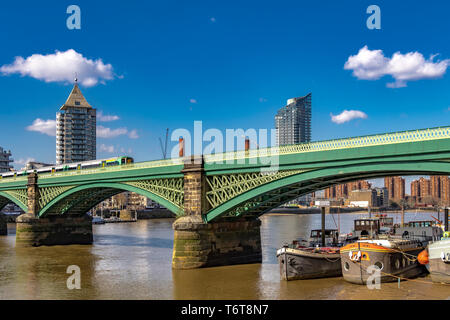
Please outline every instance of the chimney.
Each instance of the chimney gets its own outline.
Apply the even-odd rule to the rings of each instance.
[[[184,157],[184,138],[179,138],[179,157]]]
[[[245,151],[249,151],[250,147],[250,142],[249,138],[246,138],[245,141]]]

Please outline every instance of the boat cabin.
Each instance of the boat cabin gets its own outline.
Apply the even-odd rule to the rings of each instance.
[[[394,227],[394,219],[393,217],[389,217],[381,216],[380,218],[379,216],[380,223],[380,227],[390,228]]]
[[[415,239],[426,242],[434,240],[439,240],[442,235],[443,231],[440,227],[436,225],[434,221],[412,221],[405,223],[403,227],[396,225],[394,234],[403,238],[408,239]]]
[[[337,229],[325,229],[325,246],[330,246],[334,245],[338,243],[339,234]],[[321,245],[322,237],[322,230],[320,229],[312,229],[311,232],[309,241],[311,246]]]
[[[407,223],[406,226],[411,227],[431,227],[436,224],[435,223],[434,221],[411,221]]]
[[[370,237],[372,237],[380,233],[380,219],[364,218],[366,219],[355,219],[354,222],[354,230],[353,235],[359,238]]]

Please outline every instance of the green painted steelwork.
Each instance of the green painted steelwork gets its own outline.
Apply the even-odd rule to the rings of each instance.
[[[350,181],[396,175],[450,175],[450,127],[435,128],[316,142],[289,146],[224,153],[204,156],[204,171],[207,183],[206,198],[210,209],[203,217],[206,223],[223,216],[260,215],[296,197],[334,185]],[[177,158],[100,168],[95,168],[40,174],[38,178],[40,216],[64,214],[82,214],[106,198],[123,191],[133,191],[145,196],[163,205],[178,215],[183,215],[184,199],[183,161],[187,159]],[[27,202],[26,193],[27,177],[12,177],[0,179],[0,207],[11,200],[26,210]]]
[[[12,202],[19,206],[22,210],[27,211],[26,190],[27,189],[19,189],[17,190],[10,190],[0,191],[0,211],[7,203]],[[25,196],[24,198],[24,194],[23,190],[25,191]]]
[[[318,169],[287,176],[239,194],[223,204],[212,209],[204,217],[205,222],[209,222],[227,213],[238,216],[244,213],[246,214],[258,216],[286,202],[308,193],[324,189],[330,186],[355,180],[376,178],[395,175],[450,175],[450,162],[400,162],[387,164],[386,163],[376,164],[356,164],[343,167],[335,167]]]
[[[126,191],[134,192],[147,197],[161,204],[171,211],[178,215],[182,215],[182,207],[179,207],[166,198],[162,195],[157,195],[156,193],[145,189],[134,186],[128,183],[118,183],[103,182],[99,183],[91,183],[78,186],[71,188],[57,196],[39,211],[39,216],[42,217],[52,214],[62,214],[70,212],[72,210],[76,214],[82,213],[77,206],[81,206],[87,211],[97,204],[116,194]]]

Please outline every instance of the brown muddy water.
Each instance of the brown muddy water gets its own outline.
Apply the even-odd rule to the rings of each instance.
[[[397,283],[381,283],[381,289],[370,290],[365,286],[347,283],[341,278],[289,281],[280,280],[276,255],[276,251],[281,245],[299,237],[308,238],[311,228],[320,228],[320,215],[290,215],[276,214],[262,216],[261,234],[263,251],[263,262],[259,264],[240,265],[190,270],[172,270],[171,265],[173,240],[172,219],[141,220],[135,223],[94,225],[94,244],[84,246],[78,245],[29,248],[15,248],[15,224],[8,225],[10,235],[0,237],[0,299],[270,299],[446,299],[450,299],[450,286],[431,283],[430,275],[410,281],[402,281],[399,288]],[[336,215],[327,215],[327,227],[334,228],[339,224],[342,232],[350,232],[355,218],[366,217],[368,214],[342,214],[339,220]],[[68,290],[66,283],[70,274],[65,272],[70,265],[79,266],[81,273],[81,289]],[[431,220],[430,213],[420,213],[408,212],[405,220]],[[400,215],[392,214],[396,222],[400,222]]]

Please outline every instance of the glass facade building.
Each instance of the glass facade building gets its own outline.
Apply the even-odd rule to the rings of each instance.
[[[96,159],[96,109],[92,108],[81,92],[76,82],[66,102],[61,108],[61,112],[58,112],[56,116],[57,129],[56,134],[56,164],[86,161]]]
[[[286,106],[279,110],[275,117],[275,124],[277,145],[281,146],[282,145],[296,144],[311,141],[311,93],[310,93],[303,97],[289,99]]]

